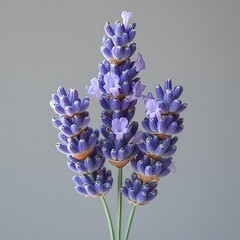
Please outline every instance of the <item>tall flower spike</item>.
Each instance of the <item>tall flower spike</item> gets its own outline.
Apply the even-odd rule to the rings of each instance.
[[[165,80],[163,89],[159,84],[156,88],[156,93],[157,97],[156,100],[150,92],[144,101],[147,109],[146,112],[147,117],[142,121],[142,125],[146,132],[142,135],[143,139],[138,145],[139,150],[141,151],[132,161],[132,166],[137,173],[139,178],[146,182],[151,181],[158,181],[162,177],[175,172],[176,168],[171,156],[175,153],[177,148],[175,144],[179,138],[171,136],[180,133],[183,129],[183,118],[181,118],[179,113],[185,109],[187,105],[182,103],[178,98],[180,97],[183,91],[183,86],[177,86],[172,88],[172,80]]]

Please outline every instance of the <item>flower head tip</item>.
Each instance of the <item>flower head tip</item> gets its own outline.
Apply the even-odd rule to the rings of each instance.
[[[123,11],[121,15],[121,16],[123,19],[123,24],[125,28],[126,29],[128,25],[129,20],[133,17],[133,14],[131,12]]]

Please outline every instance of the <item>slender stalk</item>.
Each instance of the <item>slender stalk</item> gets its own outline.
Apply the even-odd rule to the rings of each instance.
[[[122,182],[122,170],[120,167],[118,170],[118,200],[117,217],[117,240],[121,240],[121,230],[122,214],[122,196],[121,192]]]
[[[126,232],[124,240],[128,240],[129,235],[132,223],[136,208],[136,204],[135,207],[134,205],[129,216],[129,218]]]
[[[108,221],[110,236],[111,236],[111,240],[115,240],[114,230],[111,217],[109,209],[105,198],[103,197],[101,197],[102,202],[106,215]]]

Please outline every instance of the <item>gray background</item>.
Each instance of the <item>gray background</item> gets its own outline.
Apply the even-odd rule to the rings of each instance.
[[[109,239],[107,225],[100,199],[86,199],[76,194],[71,177],[75,174],[66,167],[66,157],[56,151],[54,144],[58,141],[57,134],[51,123],[51,117],[55,115],[49,106],[50,95],[61,84],[67,88],[76,87],[82,97],[86,95],[85,86],[89,84],[90,79],[97,75],[97,63],[102,60],[99,50],[105,22],[119,20],[122,10],[132,11],[134,15],[133,21],[137,23],[137,32],[136,43],[146,62],[147,69],[141,73],[143,83],[147,84],[147,91],[153,91],[156,85],[168,78],[173,79],[175,84],[183,84],[185,91],[182,99],[189,103],[188,109],[183,115],[185,119],[185,131],[181,134],[175,159],[178,171],[160,182],[158,198],[148,205],[137,209],[130,239],[200,240],[204,239],[211,240],[239,239],[240,232],[239,187],[239,173],[240,163],[238,154],[240,130],[239,126],[240,116],[239,102],[240,50],[239,46],[240,38],[240,1],[217,1],[210,0],[192,1],[188,0],[144,1],[25,1],[0,0],[0,88],[1,108],[0,215],[0,240],[19,239],[23,240],[64,239]],[[100,109],[95,98],[92,98],[90,110],[92,118],[91,125],[95,128],[100,126]],[[114,213],[116,205],[116,185],[107,198]],[[144,107],[140,103],[135,119],[140,121],[144,116]],[[130,208],[124,199],[124,227]],[[128,165],[123,176],[128,177],[132,170]],[[117,171],[111,167],[115,176]]]

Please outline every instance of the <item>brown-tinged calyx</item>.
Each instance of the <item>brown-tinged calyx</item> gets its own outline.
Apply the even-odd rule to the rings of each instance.
[[[89,149],[83,152],[79,153],[73,155],[73,157],[79,160],[85,160],[92,152],[93,154],[94,148],[90,148],[92,149]]]
[[[163,140],[169,137],[171,135],[164,134],[154,133],[153,135],[157,136],[160,140]]]
[[[128,165],[128,161],[129,163],[133,158],[134,157],[130,157],[122,161],[114,160],[109,160],[110,163],[114,166],[118,168],[123,168],[127,163]]]
[[[147,176],[143,174],[139,173],[137,174],[139,178],[140,179],[144,182],[156,181],[154,182],[156,182],[160,180],[161,179],[155,176],[156,175]]]
[[[84,111],[82,112],[80,112],[76,113],[71,116],[64,114],[66,115],[61,115],[68,118],[73,118],[75,116],[79,116],[83,114],[83,112],[86,112]]]
[[[109,61],[108,62],[111,64],[118,64],[116,65],[120,66],[128,59],[122,60],[120,60],[112,58],[107,60]]]
[[[160,156],[159,156],[152,154],[147,154],[145,155],[155,160],[159,160]]]

